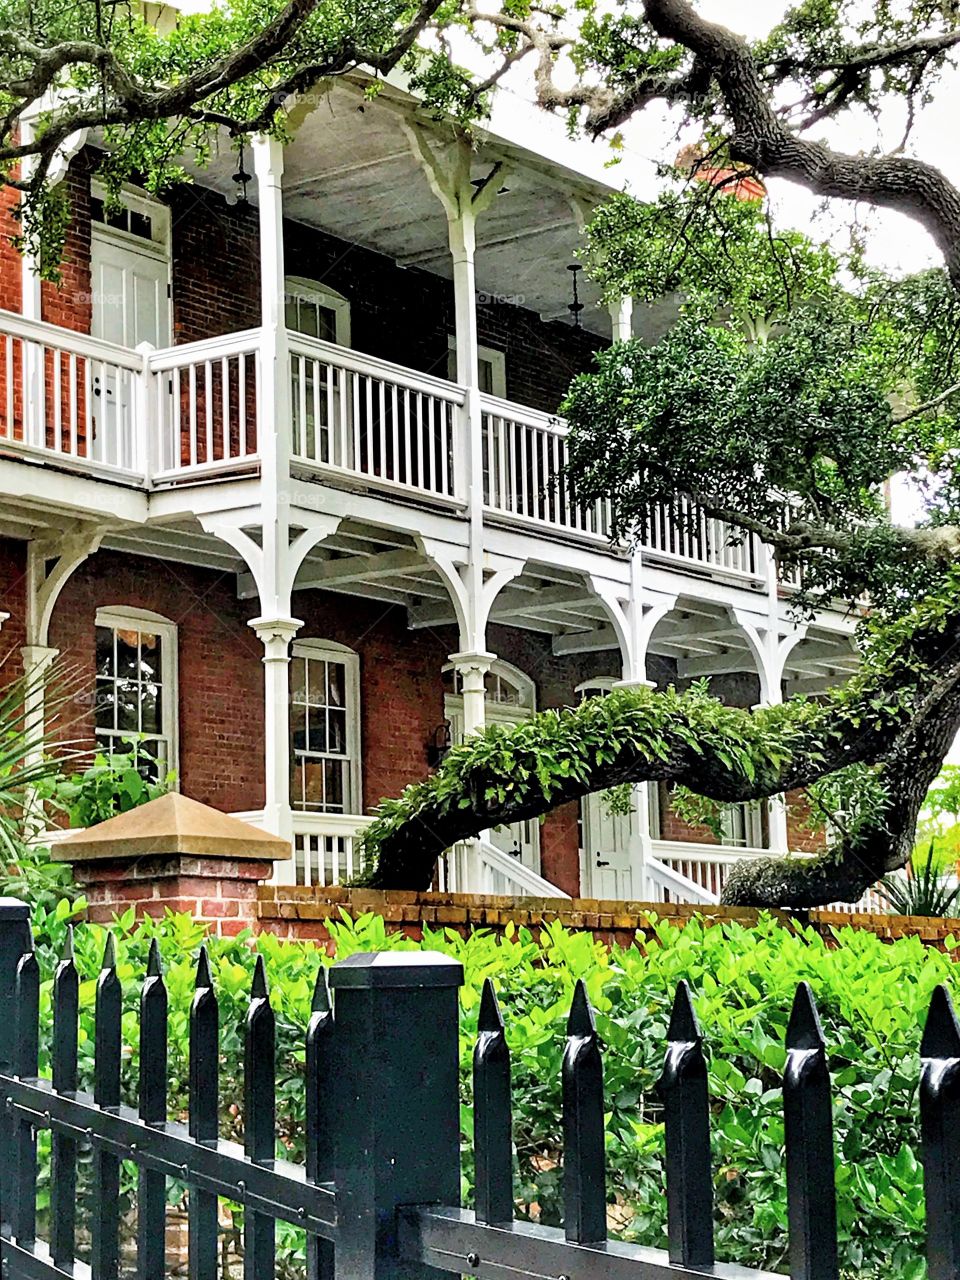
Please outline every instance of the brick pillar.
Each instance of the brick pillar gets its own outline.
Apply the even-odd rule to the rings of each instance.
[[[257,924],[256,905],[258,885],[272,876],[273,864],[267,860],[219,858],[185,854],[158,854],[134,859],[119,859],[74,864],[74,875],[89,903],[88,918],[96,923],[107,923],[133,906],[138,916],[162,916],[168,911],[186,913],[209,924],[214,931],[223,935],[234,935]]]
[[[179,794],[169,793],[135,809],[73,834],[53,846],[53,859],[72,863],[75,877],[88,898],[90,920],[104,923],[134,907],[138,916],[163,916],[167,910],[189,913],[224,935],[234,935],[256,923],[257,885],[272,876],[274,862],[290,859],[290,842]]]

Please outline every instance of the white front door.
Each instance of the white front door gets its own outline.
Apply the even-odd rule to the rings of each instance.
[[[611,812],[607,794],[602,792],[589,794],[582,799],[580,808],[582,852],[582,892],[584,896],[600,899],[628,899],[632,897],[632,838],[638,828],[638,815],[632,811],[624,814]],[[578,687],[581,698],[606,695],[615,685],[611,677],[603,677]]]
[[[606,793],[592,793],[581,800],[583,863],[585,875],[584,895],[592,898],[615,899],[628,899],[632,896],[631,850],[631,837],[635,821],[634,813],[611,813]]]
[[[138,244],[135,237],[94,223],[91,242],[92,335],[131,349],[144,342],[160,347],[170,344],[169,266],[165,250],[160,251],[148,241]],[[132,401],[132,378],[95,362],[90,372],[91,410],[93,429],[92,456],[129,466],[133,464]]]

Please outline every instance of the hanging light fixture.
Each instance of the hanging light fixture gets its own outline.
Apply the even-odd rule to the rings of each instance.
[[[246,205],[248,201],[247,196],[247,186],[252,177],[245,169],[245,142],[241,136],[239,148],[238,170],[231,176],[236,189],[236,204],[241,205]]]
[[[581,325],[580,317],[585,305],[579,300],[578,283],[578,274],[582,269],[582,265],[578,263],[568,265],[567,270],[572,274],[572,281],[573,301],[567,305],[573,319],[573,327],[579,329]]]

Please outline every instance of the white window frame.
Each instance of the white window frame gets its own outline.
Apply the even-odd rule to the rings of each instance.
[[[485,360],[491,365],[492,377],[492,394],[501,399],[506,399],[506,353],[502,350],[478,344],[477,350],[478,360]],[[449,381],[456,382],[456,367],[454,357],[457,349],[456,338],[454,334],[448,334],[448,373],[452,372],[454,376],[449,377]]]
[[[165,693],[162,715],[166,726],[163,733],[155,736],[165,738],[169,743],[170,758],[166,763],[166,771],[176,773],[174,787],[179,790],[179,693],[178,626],[169,619],[152,611],[128,606],[105,606],[98,609],[95,618],[95,626],[117,630],[151,631],[161,637],[161,686]],[[96,738],[96,725],[93,732]]]
[[[342,664],[345,670],[347,758],[350,783],[352,808],[345,808],[343,816],[362,815],[363,809],[362,782],[360,682],[359,654],[348,646],[332,641],[310,638],[295,640],[291,647],[291,658],[335,662]],[[322,813],[326,811],[314,809],[300,809],[291,793],[289,801],[291,809],[298,813]],[[289,746],[291,773],[296,759],[292,736],[293,731],[291,722]],[[335,811],[332,816],[340,816]]]
[[[146,254],[150,254],[169,263],[171,259],[171,210],[168,206],[153,199],[146,193],[136,187],[123,185],[120,195],[121,202],[125,207],[152,219],[153,236],[149,240],[108,224],[91,220],[91,235],[106,242],[114,242]],[[92,197],[105,202],[107,198],[106,188],[94,178],[90,187]]]
[[[303,277],[287,276],[285,280],[285,294],[308,300],[333,311],[335,316],[336,344],[346,348],[351,348],[351,304],[347,298],[335,290],[316,281]]]
[[[536,685],[533,679],[519,668],[502,659],[497,659],[491,663],[488,674],[503,679],[517,688],[522,700],[516,704],[490,700],[484,693],[485,717],[488,722],[498,720],[513,723],[525,722],[536,714]],[[462,693],[449,693],[444,696],[449,701],[451,709],[462,713],[463,699]],[[456,666],[453,662],[443,665],[442,672],[456,672]]]

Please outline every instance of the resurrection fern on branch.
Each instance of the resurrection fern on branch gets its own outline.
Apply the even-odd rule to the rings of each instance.
[[[371,864],[367,882],[380,888],[429,888],[438,856],[450,845],[495,826],[535,818],[564,803],[629,782],[667,781],[724,803],[748,801],[801,787],[860,764],[876,764],[880,784],[871,791],[875,808],[828,851],[810,860],[761,859],[736,868],[723,895],[728,902],[764,900],[801,907],[859,895],[885,872],[903,864],[912,846],[916,815],[954,735],[960,708],[960,569],[949,575],[942,593],[928,597],[899,618],[867,632],[859,674],[818,701],[801,696],[751,711],[725,706],[700,684],[684,692],[625,688],[566,709],[544,712],[515,728],[492,727],[452,749],[434,775],[407,788],[398,799],[384,801],[362,839]]]

